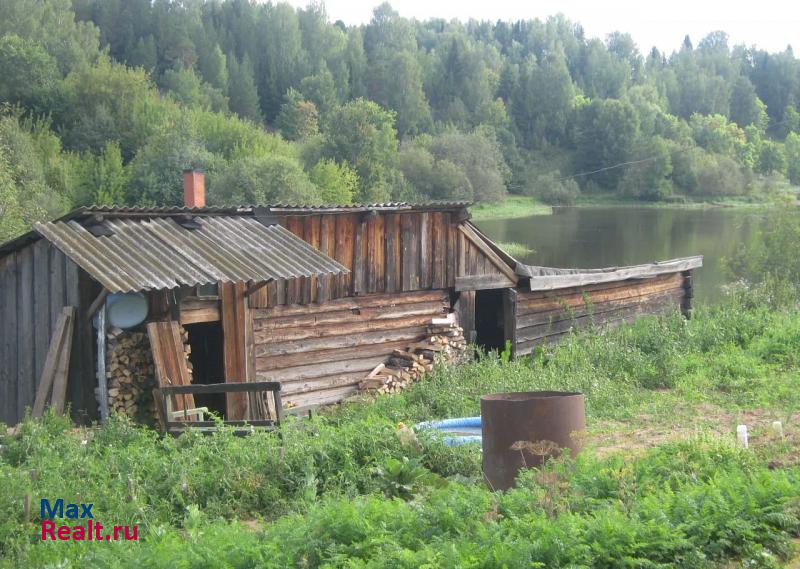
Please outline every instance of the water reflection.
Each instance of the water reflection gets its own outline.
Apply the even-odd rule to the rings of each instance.
[[[547,266],[592,268],[634,264],[698,254],[705,255],[704,267],[696,272],[695,287],[696,299],[709,301],[719,296],[720,286],[727,281],[721,261],[742,245],[756,238],[757,228],[768,220],[771,212],[724,208],[714,208],[702,210],[610,207],[606,208],[557,208],[553,215],[514,219],[481,221],[476,224],[491,237],[497,241],[522,243],[533,249],[533,253],[520,260],[527,263]]]

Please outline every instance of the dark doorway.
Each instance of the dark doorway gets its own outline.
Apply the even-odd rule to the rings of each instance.
[[[189,359],[192,366],[192,384],[199,384],[224,383],[223,331],[220,322],[207,322],[185,325],[191,348]],[[197,394],[195,398],[196,407],[205,407],[223,417],[225,416],[225,394]]]
[[[476,291],[475,308],[475,318],[476,344],[488,350],[497,350],[502,351],[505,347],[505,337],[504,300],[505,289]]]

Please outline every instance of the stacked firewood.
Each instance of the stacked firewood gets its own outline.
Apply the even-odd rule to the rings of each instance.
[[[424,340],[410,345],[403,350],[395,349],[387,361],[378,365],[360,384],[361,390],[370,390],[379,393],[392,393],[400,391],[423,378],[425,374],[431,372],[437,360],[447,363],[453,363],[465,358],[466,344],[462,329],[456,322],[452,314],[446,318],[433,319],[427,329],[428,337]]]
[[[107,357],[106,370],[109,412],[123,413],[131,417],[155,417],[155,406],[151,390],[155,387],[154,366],[149,341],[146,333],[127,331],[117,328],[110,328],[107,334]]]
[[[187,329],[180,325],[181,336],[183,345],[183,350],[184,356],[186,360],[186,365],[188,370],[189,382],[192,383],[193,375],[193,365],[190,359],[191,350],[191,346],[189,342],[189,335]]]
[[[459,362],[465,358],[467,343],[463,334],[463,328],[458,325],[451,314],[448,318],[440,319],[434,319],[428,329],[429,336],[428,343],[434,346],[438,346],[442,355],[447,362]],[[433,347],[428,349],[436,351]]]

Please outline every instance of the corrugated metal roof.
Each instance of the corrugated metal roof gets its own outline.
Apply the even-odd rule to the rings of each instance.
[[[392,202],[355,205],[309,205],[287,204],[273,204],[265,207],[272,212],[297,212],[307,211],[317,213],[326,212],[349,211],[415,211],[438,210],[449,210],[465,208],[473,205],[472,202],[453,202],[438,201],[434,202],[413,203],[405,202]]]
[[[37,224],[36,231],[49,240],[111,292],[125,292],[171,288],[183,285],[193,286],[218,282],[253,281],[346,273],[346,268],[279,225],[264,226],[252,217],[198,217],[189,218],[195,229],[186,228],[173,218],[131,219],[108,219],[100,223],[103,235],[98,236],[75,220]]]
[[[233,216],[252,217],[265,213],[276,215],[337,213],[353,213],[373,211],[396,212],[453,211],[471,206],[472,202],[453,202],[435,201],[423,203],[394,202],[367,204],[335,205],[316,205],[286,204],[209,206],[201,208],[193,208],[182,206],[141,207],[100,205],[80,207],[55,220],[54,223],[74,220],[83,223],[89,218],[100,217],[107,219],[118,218],[140,219],[196,216],[201,217],[229,217]],[[30,231],[14,239],[0,244],[0,258],[38,240],[41,235],[35,231]]]
[[[457,201],[452,202],[442,201],[432,201],[420,203],[400,202],[392,202],[365,204],[334,204],[314,205],[289,203],[275,204],[255,204],[208,206],[200,208],[192,208],[184,206],[139,207],[121,206],[89,206],[80,208],[72,212],[63,218],[72,218],[78,215],[89,213],[97,213],[113,215],[171,215],[180,214],[217,215],[245,215],[254,214],[257,209],[270,212],[312,212],[316,213],[344,211],[348,212],[371,211],[414,211],[459,209],[471,206],[473,202]]]

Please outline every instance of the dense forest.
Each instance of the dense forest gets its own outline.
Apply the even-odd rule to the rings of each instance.
[[[31,223],[85,204],[176,204],[181,202],[180,171],[187,167],[206,168],[211,203],[299,202],[336,203],[434,199],[496,201],[511,193],[533,196],[548,203],[569,203],[582,194],[615,194],[632,199],[661,200],[695,196],[748,195],[785,182],[800,183],[800,64],[789,46],[780,54],[729,44],[725,32],[713,32],[694,45],[689,37],[670,55],[635,45],[629,34],[613,33],[603,40],[586,37],[581,26],[562,17],[514,22],[419,21],[401,17],[388,3],[377,7],[369,24],[357,26],[329,22],[323,4],[311,3],[305,9],[248,0],[10,0],[0,3],[0,241],[19,233]]]

